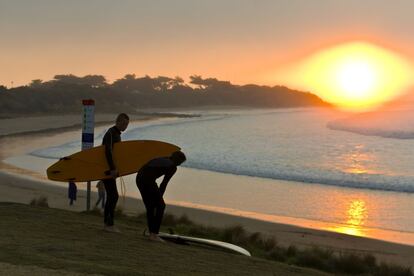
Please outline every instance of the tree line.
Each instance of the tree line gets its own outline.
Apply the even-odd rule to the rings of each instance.
[[[214,78],[206,78],[196,75],[191,76],[188,84],[180,77],[167,77],[163,76],[153,77],[148,76],[138,77],[134,74],[128,74],[110,84],[103,75],[88,75],[81,77],[70,74],[65,75],[55,75],[52,80],[45,81],[38,79],[32,80],[30,84],[14,88],[10,88],[0,85],[0,113],[21,114],[50,112],[71,113],[78,113],[81,99],[90,98],[95,99],[98,112],[135,112],[148,108],[195,108],[203,106],[219,107],[228,106],[234,106],[258,108],[305,107],[316,106],[328,106],[328,104],[315,95],[308,92],[293,90],[283,86],[264,86],[252,84],[244,85],[237,85]]]

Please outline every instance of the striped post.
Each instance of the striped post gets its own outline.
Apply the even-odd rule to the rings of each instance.
[[[95,103],[93,99],[86,99],[82,101],[83,107],[83,112],[82,135],[82,150],[85,150],[93,147],[94,145],[94,115]],[[91,182],[89,180],[87,183],[87,195],[86,208],[88,212],[90,208]]]

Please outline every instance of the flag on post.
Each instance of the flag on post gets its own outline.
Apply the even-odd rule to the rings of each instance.
[[[83,114],[82,135],[82,150],[88,149],[93,147],[94,145],[94,115],[95,103],[93,99],[82,100],[83,106]]]
[[[82,101],[83,105],[83,112],[82,135],[82,150],[85,150],[94,147],[94,115],[95,103],[93,99],[86,99]],[[90,211],[91,189],[91,182],[88,180],[87,185],[86,211]]]

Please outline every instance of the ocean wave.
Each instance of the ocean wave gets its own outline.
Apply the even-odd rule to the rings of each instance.
[[[327,128],[334,130],[345,131],[354,133],[367,136],[376,136],[385,138],[404,139],[414,139],[414,131],[396,130],[389,130],[378,128],[371,128],[354,126],[350,125],[345,122],[341,121],[334,121],[327,123]]]
[[[309,172],[306,174],[302,174],[298,171],[294,173],[287,173],[271,171],[255,171],[245,170],[241,168],[228,168],[200,163],[190,162],[188,164],[184,164],[185,167],[216,172],[239,175],[264,178],[276,180],[292,181],[313,184],[318,184],[351,188],[365,189],[397,192],[414,193],[414,187],[412,184],[412,179],[408,177],[395,177],[380,175],[374,176],[376,175],[360,174],[356,175],[344,174],[343,177],[337,175],[337,177],[334,176],[326,177]]]
[[[355,114],[346,118],[336,120],[327,123],[327,127],[330,129],[350,132],[368,136],[376,136],[385,138],[404,139],[414,139],[414,110],[386,110],[382,111],[370,112]]]
[[[350,124],[356,120],[339,120],[327,123],[326,114],[277,113],[273,112],[268,114],[224,114],[194,118],[152,122],[144,125],[132,126],[123,135],[123,140],[144,139],[163,140],[166,136],[169,142],[185,147],[185,151],[188,157],[185,167],[231,174],[265,178],[345,187],[399,192],[414,193],[412,170],[407,164],[412,164],[412,155],[405,154],[411,147],[410,143],[397,143],[388,140],[365,138],[327,130],[326,126],[333,129],[350,131],[362,134],[401,139],[414,139],[414,131],[407,131],[399,125],[401,131],[390,131],[390,126],[386,129],[371,127],[375,124]],[[80,150],[80,141],[74,141],[59,146],[33,151],[31,155],[46,158],[58,159],[76,152]],[[380,168],[369,173],[350,173],[343,169],[356,163]],[[389,157],[393,153],[399,162],[389,162]],[[94,138],[99,143],[104,132]],[[367,160],[368,155],[376,158]]]
[[[140,133],[151,130],[151,129],[160,127],[186,124],[190,124],[204,122],[209,121],[220,120],[226,117],[226,115],[222,115],[218,116],[208,116],[200,118],[184,118],[174,119],[170,121],[151,122],[134,127],[127,131],[123,135],[123,140],[125,141],[139,139]],[[67,143],[53,147],[44,148],[35,150],[29,153],[30,155],[43,158],[50,159],[59,159],[63,157],[68,156],[77,152],[81,150],[81,141],[72,141]],[[100,145],[104,134],[105,134],[106,130],[105,130],[100,133],[94,137],[94,145]]]

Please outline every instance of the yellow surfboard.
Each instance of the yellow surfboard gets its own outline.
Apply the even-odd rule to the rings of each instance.
[[[66,182],[70,181],[79,182],[91,181],[110,178],[108,174],[109,170],[109,166],[106,160],[104,146],[98,146],[87,150],[81,151],[61,159],[52,165],[47,170],[47,177],[51,180]],[[169,156],[174,152],[180,150],[179,147],[165,142],[149,140],[134,140],[115,143],[113,150],[113,159],[120,176],[136,173],[139,169],[149,161],[155,158]]]

